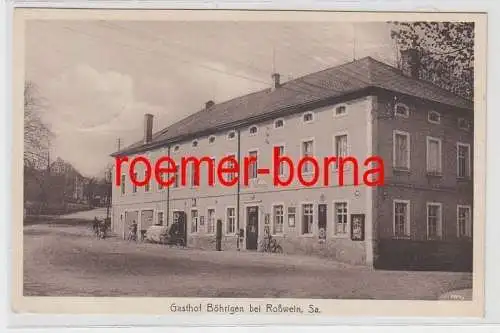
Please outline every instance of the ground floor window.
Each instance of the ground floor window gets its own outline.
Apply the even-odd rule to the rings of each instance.
[[[196,210],[191,210],[191,233],[197,233],[198,231],[198,211]]]
[[[428,239],[437,239],[441,237],[441,203],[427,203],[427,231]]]
[[[335,224],[335,233],[339,235],[344,235],[348,233],[348,206],[347,202],[335,202],[334,205],[334,210],[335,218],[334,216]]]
[[[235,208],[233,207],[229,207],[231,208],[227,208],[226,223],[227,229],[227,233],[230,234],[234,234],[235,232]]]
[[[471,213],[470,206],[466,206],[460,205],[457,208],[457,225],[458,235],[456,235],[460,238],[467,237],[471,237],[472,232]]]
[[[296,213],[296,208],[294,207],[288,207],[288,213],[287,211],[288,219],[288,225],[290,228],[294,228],[295,227]]]
[[[157,212],[157,220],[156,224],[159,225],[163,225],[164,223],[164,213],[162,211],[158,211],[160,212]]]
[[[394,237],[406,237],[410,236],[410,212],[409,201],[401,200],[395,200],[393,206],[394,226],[393,224],[394,230]]]
[[[208,209],[207,214],[207,233],[212,234],[214,233],[215,229],[215,209]]]
[[[284,212],[284,208],[283,205],[277,205],[273,206],[273,234],[279,234],[283,233]]]
[[[313,204],[303,204],[302,207],[302,234],[310,234],[312,233],[313,223]]]

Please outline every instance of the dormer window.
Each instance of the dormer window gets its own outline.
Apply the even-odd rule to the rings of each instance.
[[[304,123],[309,123],[313,121],[313,114],[312,112],[308,112],[303,115],[303,119]]]
[[[395,116],[407,118],[409,117],[409,107],[406,105],[402,103],[398,103],[395,105],[394,112]]]
[[[346,115],[347,113],[347,109],[346,105],[339,105],[334,108],[334,114],[335,116],[339,116]]]
[[[234,139],[236,134],[235,131],[232,131],[228,133],[227,137],[229,140],[233,140]]]
[[[284,120],[282,119],[279,119],[275,120],[274,124],[274,128],[280,128],[284,127]]]
[[[439,124],[440,122],[440,117],[441,119],[440,113],[439,113],[435,111],[430,111],[428,114],[428,120],[430,123]]]
[[[258,130],[257,126],[251,126],[249,129],[250,136],[251,135],[256,135]]]
[[[215,136],[210,136],[208,140],[210,144],[213,144],[215,141]]]
[[[199,141],[195,140],[193,141],[192,142],[192,147],[196,148],[198,146],[198,142]]]
[[[458,121],[458,127],[463,130],[469,131],[470,129],[470,123],[467,119],[463,118],[459,118]]]

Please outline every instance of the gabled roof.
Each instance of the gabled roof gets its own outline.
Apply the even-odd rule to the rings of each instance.
[[[472,102],[425,81],[419,80],[404,75],[397,69],[370,57],[366,57],[361,59],[304,76],[284,83],[277,90],[267,89],[252,93],[223,102],[197,112],[154,134],[151,143],[145,145],[141,140],[112,155],[133,153],[147,150],[165,143],[169,143],[178,141],[228,126],[236,126],[259,119],[266,115],[273,115],[279,112],[325,100],[340,97],[370,88],[379,88],[435,102],[462,109],[473,110]]]

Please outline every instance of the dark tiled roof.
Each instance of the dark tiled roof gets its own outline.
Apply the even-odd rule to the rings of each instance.
[[[436,102],[463,109],[472,110],[473,106],[472,102],[425,81],[418,80],[402,75],[398,69],[369,57],[361,59],[298,78],[285,83],[275,90],[267,89],[239,97],[214,105],[210,108],[199,111],[185,118],[154,134],[151,144],[144,145],[142,139],[119,152],[121,154],[143,151],[163,143],[177,141],[205,131],[218,129],[226,125],[237,125],[270,114],[296,107],[357,92],[369,88],[379,88]]]

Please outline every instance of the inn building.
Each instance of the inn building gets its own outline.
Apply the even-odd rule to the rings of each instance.
[[[143,187],[134,186],[130,181],[127,163],[122,164],[121,187],[114,186],[112,198],[112,229],[124,239],[134,220],[143,231],[159,226],[167,227],[180,218],[187,221],[187,247],[215,250],[217,235],[221,236],[221,250],[226,251],[259,251],[264,234],[269,231],[286,252],[325,256],[344,262],[379,267],[412,267],[419,266],[456,268],[461,265],[469,269],[472,261],[473,155],[473,103],[467,100],[370,57],[361,59],[282,83],[279,74],[273,74],[270,88],[218,103],[208,102],[199,111],[156,133],[152,133],[153,115],[145,115],[144,138],[111,156],[144,156],[153,161],[165,154],[178,162],[183,156],[210,157],[217,161],[226,156],[234,156],[242,166],[244,156],[255,156],[258,162],[250,167],[250,182],[246,187],[241,176],[237,185],[230,187],[222,186],[216,178],[215,186],[208,186],[206,165],[202,163],[199,186],[192,183],[192,167],[185,187],[181,185],[179,177],[173,186],[163,187],[154,181]],[[273,187],[272,175],[258,174],[257,168],[271,168],[274,146],[297,163],[303,156],[314,156],[320,161],[329,156],[354,156],[358,161],[360,185],[353,185],[355,166],[346,164],[343,187],[338,182],[339,169],[333,163],[327,172],[330,176],[330,184],[326,187],[322,182],[324,170],[320,167],[320,181],[312,187],[301,186],[295,175],[293,183],[285,187]],[[384,185],[376,187],[365,186],[362,181],[364,172],[371,167],[363,164],[369,156],[379,156],[384,162]],[[141,180],[145,170],[140,162],[135,169]],[[305,176],[313,170],[307,163],[303,169]],[[280,174],[287,176],[288,168],[280,165]]]

